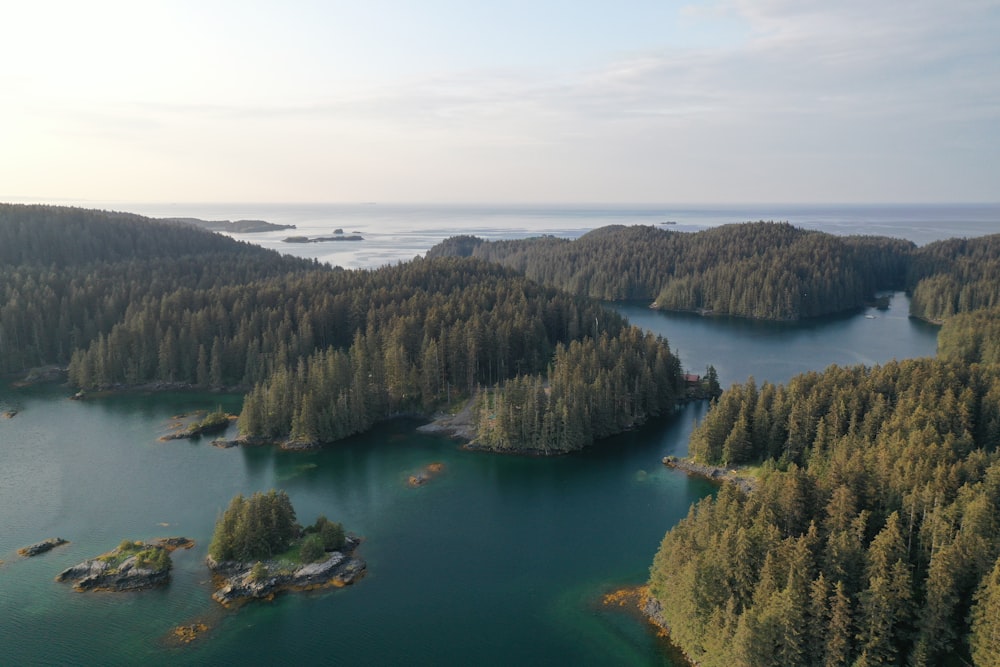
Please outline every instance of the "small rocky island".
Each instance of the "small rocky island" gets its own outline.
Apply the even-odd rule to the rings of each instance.
[[[49,538],[40,542],[18,549],[17,553],[23,557],[33,557],[49,551],[56,547],[68,544],[68,541],[60,537]]]
[[[270,599],[277,593],[293,590],[304,590],[352,584],[366,572],[366,563],[352,554],[360,543],[360,538],[345,535],[342,525],[321,516],[310,526],[304,528],[296,522],[295,513],[286,492],[272,490],[267,493],[255,493],[247,499],[237,494],[217,522],[206,562],[215,576],[216,590],[212,598],[227,607],[254,599]]]
[[[313,243],[343,241],[364,241],[364,237],[356,233],[349,235],[344,234],[341,230],[333,236],[323,237],[290,236],[283,239],[284,243]]]
[[[360,543],[360,539],[348,535],[339,549],[327,552],[316,562],[294,564],[286,560],[271,560],[250,562],[232,561],[215,562],[209,555],[208,565],[218,579],[218,587],[211,597],[226,607],[252,599],[271,599],[276,593],[292,590],[309,590],[331,586],[343,586],[351,584],[365,574],[366,562],[352,556],[353,551]]]
[[[147,543],[140,541],[125,540],[113,550],[64,570],[55,579],[60,582],[73,581],[75,589],[81,591],[109,591],[118,592],[140,590],[162,585],[169,581],[172,564],[170,552],[178,548],[191,548],[195,542],[183,537],[170,537]]]

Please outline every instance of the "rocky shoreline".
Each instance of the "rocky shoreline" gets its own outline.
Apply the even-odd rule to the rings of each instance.
[[[472,413],[475,398],[468,400],[456,414],[437,413],[432,416],[425,413],[411,412],[399,413],[388,416],[386,420],[403,417],[418,419],[431,419],[430,422],[417,427],[416,432],[451,437],[467,443],[472,441],[476,436],[475,426]],[[307,451],[320,449],[326,444],[318,441],[304,441],[255,436],[240,435],[231,439],[219,438],[211,441],[212,445],[221,448],[230,448],[240,446],[276,446],[285,451]]]
[[[159,441],[167,441],[181,439],[192,439],[204,435],[224,431],[232,423],[238,419],[237,415],[226,414],[224,421],[221,417],[217,420],[210,419],[211,415],[207,415],[205,411],[189,414],[175,415],[172,426],[173,430],[169,433],[160,437]]]
[[[19,388],[27,387],[47,383],[65,381],[68,376],[68,372],[67,368],[56,365],[48,365],[29,369],[22,378],[11,383],[11,386]]]
[[[649,593],[648,588],[645,588],[644,593],[641,598],[639,606],[640,611],[650,623],[657,627],[664,637],[670,638],[670,629],[662,615],[662,606],[659,600],[658,600]],[[671,641],[671,644],[683,657],[691,667],[698,667],[699,663],[693,659],[690,655],[676,644]]]
[[[752,492],[755,486],[756,480],[740,474],[739,470],[722,467],[699,464],[688,459],[684,459],[673,456],[667,456],[662,459],[662,463],[668,467],[684,471],[689,474],[702,477],[716,481],[733,483],[746,493]]]
[[[217,602],[227,607],[255,599],[272,599],[275,594],[291,590],[308,590],[333,586],[351,585],[366,573],[366,563],[352,554],[362,540],[353,536],[348,536],[345,544],[340,550],[329,552],[325,560],[288,569],[288,565],[274,561],[257,561],[252,563],[235,561],[217,562],[209,556],[206,562],[217,579],[217,589],[212,596]]]
[[[443,435],[468,442],[474,440],[476,436],[475,421],[473,417],[473,410],[475,402],[475,397],[468,400],[459,411],[454,414],[441,413],[435,414],[432,422],[416,427],[418,432],[429,434]]]
[[[55,577],[58,582],[72,581],[77,591],[105,591],[120,592],[142,590],[166,584],[169,580],[172,566],[169,553],[178,548],[188,549],[195,545],[193,541],[183,537],[173,537],[157,540],[151,543],[125,541],[115,549],[66,569]]]

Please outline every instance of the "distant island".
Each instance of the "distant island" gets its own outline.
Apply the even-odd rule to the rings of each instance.
[[[289,243],[313,243],[343,241],[362,241],[365,239],[359,234],[355,233],[348,235],[344,234],[343,231],[338,229],[334,232],[334,236],[320,237],[311,238],[304,236],[294,236],[286,237],[282,242]]]
[[[217,221],[208,221],[196,218],[162,218],[165,222],[185,224],[202,228],[210,231],[225,232],[236,234],[247,234],[290,229],[296,229],[296,225],[288,225],[272,223],[260,220],[243,220],[231,221],[227,220]]]

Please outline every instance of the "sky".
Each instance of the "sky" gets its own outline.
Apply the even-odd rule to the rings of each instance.
[[[616,0],[337,0],[59,1],[5,2],[0,50],[0,201],[246,202],[743,203],[997,202],[1000,194],[1000,0]]]

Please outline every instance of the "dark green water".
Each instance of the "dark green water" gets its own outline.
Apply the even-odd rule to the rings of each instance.
[[[694,403],[673,416],[574,456],[540,459],[461,452],[452,441],[413,433],[414,422],[397,421],[321,452],[292,454],[268,448],[220,450],[203,441],[157,442],[172,414],[219,404],[218,395],[182,394],[110,397],[83,402],[68,401],[66,388],[49,386],[26,389],[0,388],[0,410],[18,409],[14,419],[0,419],[0,560],[0,642],[3,664],[268,664],[295,661],[358,665],[537,664],[616,665],[672,664],[669,650],[642,621],[600,606],[602,592],[642,582],[663,533],[687,513],[690,503],[714,491],[710,484],[661,467],[661,456],[685,453],[688,434],[706,406]],[[275,487],[287,490],[303,523],[323,512],[367,539],[359,552],[369,563],[369,575],[352,588],[295,595],[225,613],[212,602],[203,557],[215,518],[232,495]],[[769,325],[665,315],[632,306],[620,307],[633,321],[668,336],[688,367],[697,372],[713,362],[725,384],[753,376],[781,382],[794,373],[835,363],[872,362],[933,354],[936,330],[905,319],[905,299],[897,295],[892,310],[869,320],[862,314],[803,325]],[[173,582],[164,589],[130,594],[80,594],[52,579],[61,569],[116,546],[124,537],[141,539],[183,534],[199,541],[195,550],[175,552]],[[214,629],[194,644],[177,649],[161,641],[175,625],[207,619]],[[16,549],[49,536],[62,536],[73,543],[32,559],[18,559]],[[444,462],[445,472],[421,488],[408,488],[406,478],[430,462]],[[228,397],[223,407],[238,411],[240,397]]]

